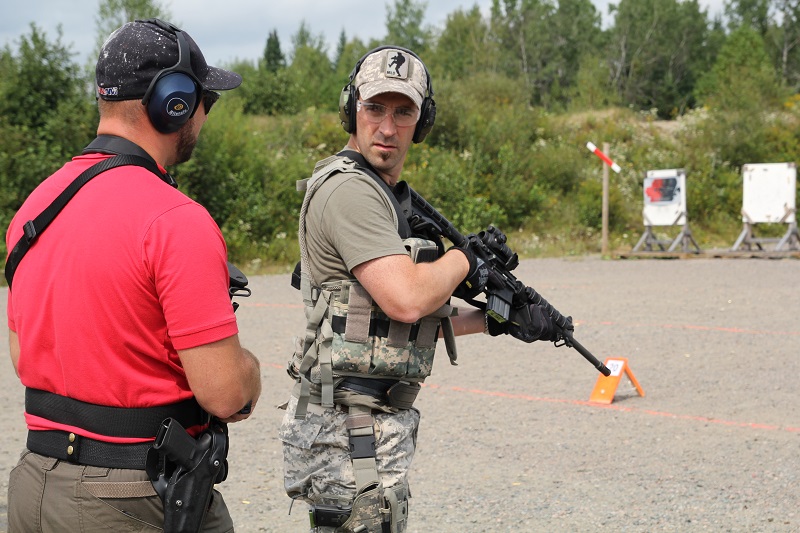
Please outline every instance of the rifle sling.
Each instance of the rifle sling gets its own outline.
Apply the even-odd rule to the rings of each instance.
[[[360,153],[353,150],[346,149],[341,151],[338,155],[349,158],[355,162],[357,168],[375,180],[386,193],[396,212],[398,223],[398,232],[401,238],[404,239],[411,237],[412,233],[407,217],[395,193],[395,190],[386,183]]]

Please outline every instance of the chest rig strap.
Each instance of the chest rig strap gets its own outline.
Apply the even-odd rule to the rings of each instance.
[[[353,464],[357,493],[369,485],[379,483],[376,458],[376,441],[374,429],[374,419],[370,408],[362,406],[350,406],[346,422],[349,438],[350,453]]]
[[[340,154],[320,161],[310,179],[298,181],[297,188],[306,192],[300,212],[299,235],[300,252],[299,287],[302,293],[307,321],[302,347],[289,364],[289,374],[298,381],[294,391],[298,401],[295,418],[301,419],[306,416],[309,401],[333,408],[335,390],[343,378],[365,375],[364,380],[395,376],[395,380],[419,382],[428,374],[419,374],[420,366],[411,374],[385,374],[379,369],[370,369],[370,376],[366,376],[366,369],[355,370],[341,367],[341,348],[337,348],[338,357],[335,371],[331,347],[335,332],[338,339],[345,338],[348,344],[368,344],[376,337],[383,338],[387,348],[401,350],[411,343],[417,348],[431,352],[425,367],[429,371],[440,326],[444,337],[447,353],[453,365],[456,358],[453,330],[450,318],[455,309],[447,304],[415,324],[407,324],[388,319],[375,306],[371,296],[355,279],[321,286],[314,278],[309,261],[306,237],[306,217],[311,198],[328,178],[339,173],[356,173],[370,175],[393,206],[392,215],[401,237],[405,238],[406,249],[415,261],[434,260],[438,257],[435,246],[431,257],[419,260],[414,253],[415,241],[430,242],[420,239],[406,237],[410,231],[406,217],[391,189],[377,176],[363,168],[366,163],[357,159],[361,155],[351,151],[345,151]],[[393,407],[409,408],[419,387],[418,383],[411,383],[408,394],[396,394],[399,404],[387,403]],[[335,302],[346,309],[345,316],[331,310]],[[346,283],[346,304],[338,299],[345,288],[340,283]],[[378,398],[385,403],[387,398]]]

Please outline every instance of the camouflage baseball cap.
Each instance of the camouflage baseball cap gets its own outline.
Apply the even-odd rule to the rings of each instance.
[[[392,48],[387,48],[372,53],[362,62],[354,81],[355,87],[362,99],[368,99],[380,94],[390,92],[399,93],[407,96],[420,108],[427,91],[427,77],[425,67],[419,59],[405,51]]]

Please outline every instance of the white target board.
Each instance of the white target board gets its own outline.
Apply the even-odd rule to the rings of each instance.
[[[644,198],[643,218],[645,226],[658,226],[683,225],[687,222],[685,170],[681,169],[649,170],[644,180],[643,194]]]
[[[796,191],[796,166],[794,162],[788,163],[743,164],[743,197],[742,218],[743,222],[754,223],[795,223]]]

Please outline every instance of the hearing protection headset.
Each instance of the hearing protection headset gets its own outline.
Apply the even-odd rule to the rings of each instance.
[[[435,121],[436,111],[436,106],[433,96],[434,92],[429,72],[417,54],[403,47],[388,45],[384,45],[373,49],[366,53],[356,64],[349,76],[349,83],[341,90],[339,101],[339,115],[344,131],[352,133],[356,132],[356,123],[355,104],[357,100],[356,89],[354,82],[361,66],[368,56],[376,52],[387,49],[394,49],[408,54],[420,61],[425,72],[427,87],[420,109],[420,117],[416,125],[412,139],[413,143],[421,143],[432,129]]]
[[[156,19],[149,19],[141,22],[153,24],[166,31],[175,35],[178,46],[178,62],[174,65],[160,71],[152,80],[142,100],[142,104],[146,106],[149,117],[154,127],[162,133],[174,133],[194,115],[201,101],[202,85],[191,69],[190,58],[190,46],[183,32],[172,24]]]

